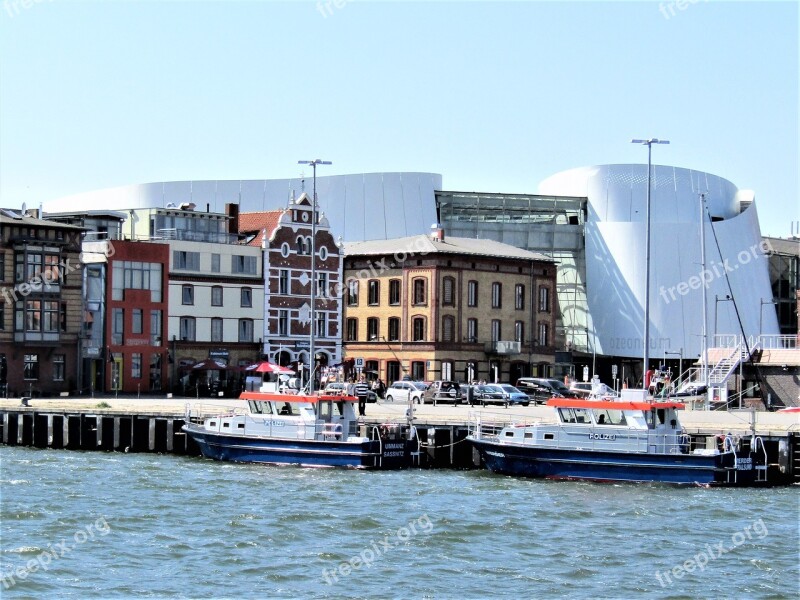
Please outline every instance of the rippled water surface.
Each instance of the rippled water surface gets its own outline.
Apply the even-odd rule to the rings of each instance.
[[[134,454],[91,453],[0,447],[0,534],[0,597],[5,598],[113,598],[117,597],[258,598],[558,598],[711,597],[793,598],[800,594],[800,535],[798,531],[800,487],[765,490],[684,489],[644,485],[607,485],[515,479],[478,472],[427,471],[363,472],[236,465],[195,458]]]

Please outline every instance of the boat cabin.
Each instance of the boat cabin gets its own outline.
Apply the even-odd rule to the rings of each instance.
[[[245,403],[245,407],[236,409],[229,413],[204,419],[203,426],[206,431],[258,437],[288,439],[328,441],[364,441],[357,435],[357,418],[353,405],[357,398],[346,396],[316,395],[298,395],[264,392],[243,392],[240,397]]]

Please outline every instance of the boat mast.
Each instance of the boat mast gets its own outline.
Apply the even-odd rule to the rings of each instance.
[[[311,392],[315,391],[315,373],[316,369],[315,344],[315,334],[316,320],[315,313],[316,291],[317,282],[316,279],[316,236],[317,216],[316,169],[317,165],[331,165],[332,161],[324,161],[320,159],[316,159],[309,161],[298,161],[298,164],[307,164],[312,166],[313,173],[312,204],[311,227],[312,232],[311,239],[311,271],[310,308],[310,338],[309,342],[310,364],[310,375],[308,385]]]
[[[707,284],[703,283],[702,290],[702,317],[702,333],[701,348],[703,357],[702,364],[702,381],[704,386],[706,386],[706,409],[708,409],[708,360],[707,319]],[[706,194],[700,192],[700,230],[701,252],[701,273],[703,278],[705,276],[706,268],[705,237],[705,216],[706,212],[705,201]]]

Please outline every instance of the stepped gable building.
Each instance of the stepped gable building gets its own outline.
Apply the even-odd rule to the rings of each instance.
[[[492,240],[446,237],[443,229],[437,227],[430,236],[421,235],[382,241],[345,243],[344,273],[346,278],[345,323],[345,345],[347,357],[371,379],[379,377],[388,383],[406,377],[416,380],[502,381],[514,383],[520,376],[552,376],[554,353],[553,333],[556,315],[554,262],[542,255]]]
[[[246,234],[249,244],[259,244],[264,250],[264,337],[263,352],[268,360],[285,366],[302,367],[304,381],[310,375],[311,286],[315,284],[315,344],[316,364],[321,368],[341,362],[341,304],[342,258],[340,246],[334,238],[328,221],[322,212],[313,210],[310,197],[304,193],[284,210],[240,214],[240,233]],[[315,262],[316,282],[311,281],[311,251],[312,221],[316,217]]]
[[[0,208],[0,394],[41,396],[73,391],[77,384],[76,373],[78,340],[81,329],[81,272],[79,258],[83,228],[38,218],[38,211],[21,212]]]

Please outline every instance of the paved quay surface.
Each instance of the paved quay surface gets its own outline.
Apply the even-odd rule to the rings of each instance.
[[[110,415],[135,414],[178,417],[184,415],[187,404],[197,413],[213,414],[221,410],[243,406],[243,401],[236,399],[196,398],[167,398],[162,396],[134,398],[128,397],[84,397],[34,398],[29,401],[29,408],[23,410],[39,412],[87,412]],[[771,434],[784,435],[788,432],[800,432],[800,413],[786,413],[743,410],[721,411],[704,411],[686,410],[681,413],[680,419],[683,426],[688,432],[745,432],[750,430],[753,417],[757,433],[764,435]],[[484,421],[553,422],[555,414],[551,408],[544,406],[515,407],[507,409],[496,406],[487,407],[445,404],[414,405],[416,422],[428,425],[464,425],[479,413]],[[366,406],[366,419],[371,422],[406,422],[407,403],[388,403],[380,401]],[[20,398],[0,399],[0,410],[22,408]]]

